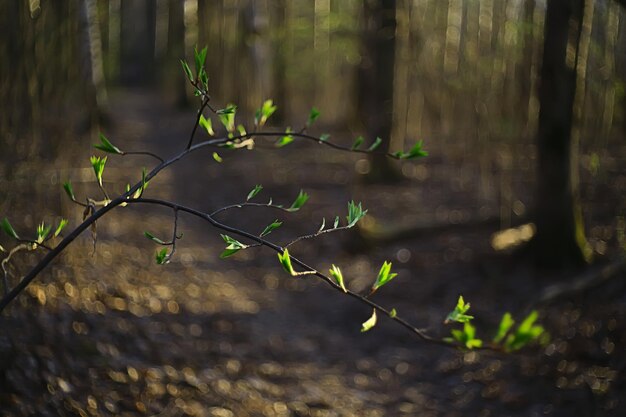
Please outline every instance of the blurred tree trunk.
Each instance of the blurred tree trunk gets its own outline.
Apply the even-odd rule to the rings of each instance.
[[[383,141],[378,150],[382,152],[388,152],[390,147],[393,116],[393,91],[394,85],[396,18],[396,0],[369,0],[363,2],[363,10],[361,40],[361,60],[358,70],[358,115],[366,131],[368,141],[372,141],[379,136]],[[395,171],[389,159],[379,154],[373,154],[371,160],[371,169],[368,175],[368,180],[376,182],[383,181],[392,181],[399,178],[399,173]]]
[[[186,86],[187,80],[183,75],[179,61],[185,58],[185,34],[184,11],[184,2],[180,0],[169,0],[168,9],[167,57],[167,61],[166,66],[170,68],[168,73],[172,80],[176,106],[183,107],[189,104],[186,91]],[[205,46],[198,45],[199,50]]]
[[[536,234],[531,244],[534,258],[539,265],[552,267],[581,266],[587,261],[584,227],[578,192],[577,146],[573,146],[572,139],[573,108],[576,91],[576,70],[578,46],[581,34],[584,11],[584,0],[548,0],[544,31],[544,45],[539,94],[540,106],[537,142],[538,150],[538,170],[535,209]]]
[[[272,42],[273,57],[272,61],[272,97],[278,108],[273,117],[273,123],[280,124],[284,123],[287,118],[288,104],[286,59],[288,38],[287,33],[287,14],[289,5],[289,1],[285,0],[275,0],[269,3],[271,8],[270,14],[273,37]]]
[[[85,78],[92,82],[85,85],[86,94],[86,99],[90,105],[90,116],[92,120],[92,125],[98,125],[106,111],[108,101],[104,73],[103,57],[100,26],[96,0],[83,0],[80,11],[80,17],[83,37],[82,42],[82,50],[83,70],[86,76]]]
[[[120,79],[122,83],[127,85],[140,84],[149,84],[153,80],[155,73],[154,57],[155,45],[156,2],[148,0],[122,0],[121,6],[120,65]]]

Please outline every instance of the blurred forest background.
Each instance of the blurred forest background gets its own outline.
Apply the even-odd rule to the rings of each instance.
[[[168,234],[168,215],[157,213],[147,219],[137,212],[101,225],[98,255],[91,259],[88,239],[36,284],[4,320],[4,327],[39,329],[5,335],[6,360],[0,362],[0,402],[12,416],[64,410],[65,415],[302,415],[451,415],[463,411],[483,415],[611,415],[625,410],[626,334],[624,323],[624,283],[603,280],[623,276],[626,241],[626,10],[623,0],[376,0],[123,0],[12,1],[0,1],[0,213],[21,229],[34,229],[42,216],[70,216],[73,224],[81,219],[62,194],[60,184],[69,177],[82,193],[93,180],[88,157],[100,131],[123,149],[180,150],[191,127],[196,99],[184,79],[178,59],[191,58],[194,46],[208,46],[207,67],[213,100],[221,106],[235,102],[242,121],[250,122],[258,106],[269,97],[279,106],[272,125],[299,127],[313,105],[322,112],[317,130],[349,145],[357,135],[385,138],[385,150],[405,149],[421,138],[430,156],[418,164],[400,164],[296,146],[291,150],[258,153],[220,170],[199,159],[161,182],[158,192],[209,207],[235,202],[260,180],[278,196],[309,187],[319,202],[295,230],[306,234],[309,224],[342,212],[344,200],[361,199],[371,215],[356,236],[305,248],[314,261],[324,266],[338,257],[351,265],[355,276],[373,270],[378,261],[392,256],[408,277],[382,299],[400,305],[414,321],[436,330],[460,291],[471,296],[489,326],[504,309],[522,311],[544,297],[546,326],[554,336],[552,342],[535,355],[512,360],[428,349],[386,327],[365,343],[357,335],[338,336],[368,313],[357,307],[338,307],[345,299],[319,300],[321,289],[281,281],[270,271],[275,262],[245,258],[233,269],[218,260],[206,260],[206,242],[191,236],[188,252],[181,248],[181,262],[165,273],[147,266],[145,243],[133,237],[149,226]],[[495,255],[531,239],[537,226],[530,223],[539,212],[545,230],[567,217],[533,253],[540,270]],[[119,185],[137,178],[145,161],[126,161],[106,169],[109,183]],[[310,325],[320,306],[350,318]],[[324,352],[344,345],[357,352],[356,359]],[[562,137],[556,153],[546,145],[554,132]],[[541,72],[543,60],[553,56],[556,62],[547,75]],[[550,18],[557,37],[549,43],[544,26]],[[204,292],[206,269],[211,270],[212,293]],[[252,228],[264,222],[253,217],[237,220]],[[209,199],[204,183],[195,179],[200,173],[214,191]],[[351,400],[338,400],[331,394],[339,390]],[[239,391],[254,399],[248,404],[236,395]],[[578,266],[596,261],[579,276]],[[301,302],[285,301],[295,291]],[[216,362],[207,371],[206,354]],[[437,363],[431,371],[418,363]],[[354,289],[366,286],[355,278]]]

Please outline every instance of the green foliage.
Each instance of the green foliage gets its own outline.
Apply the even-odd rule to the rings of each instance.
[[[464,314],[470,309],[470,303],[465,303],[463,297],[460,295],[458,299],[457,304],[452,312],[449,313],[445,321],[446,323],[451,322],[466,323],[473,319],[474,317],[470,315]]]
[[[149,185],[149,181],[147,181],[147,176],[146,167],[142,168],[142,173],[141,186],[135,192],[133,196],[135,199],[140,197],[148,186]],[[129,185],[126,192],[130,191],[130,186]]]
[[[493,343],[499,344],[509,332],[512,327],[515,323],[510,313],[506,312],[502,317],[496,334],[493,339]]]
[[[213,158],[216,162],[221,163],[223,160],[217,152],[213,152],[212,155]]]
[[[218,116],[222,124],[229,133],[235,132],[235,118],[237,107],[233,104],[228,104],[226,108],[218,110],[217,111]]]
[[[71,182],[69,180],[65,182],[64,181],[63,186],[64,190],[71,200],[75,201],[76,200],[72,186]]]
[[[44,242],[44,241],[48,236],[51,230],[52,226],[48,225],[47,225],[43,222],[37,226],[36,234],[37,232],[37,237],[36,242],[40,244]]]
[[[369,319],[363,323],[362,322],[361,332],[366,332],[373,328],[376,325],[377,321],[377,314],[375,309],[374,309]]]
[[[154,236],[154,235],[147,231],[144,231],[144,236],[149,239],[160,245],[164,245],[167,243],[162,240]]]
[[[184,72],[190,82],[194,82],[194,78],[190,68],[187,62],[186,61],[181,59],[180,62]]]
[[[19,239],[19,237],[10,223],[8,219],[8,218],[5,217],[0,225],[5,233],[9,236],[15,239]]]
[[[66,219],[61,219],[53,235],[54,237],[58,237],[62,231],[67,225],[68,224],[68,220]]]
[[[209,136],[213,136],[216,134],[215,133],[212,127],[212,122],[210,118],[208,119],[203,116],[205,115],[200,115],[199,121],[198,122],[201,127],[204,128]]]
[[[260,127],[264,126],[267,121],[274,113],[277,109],[277,106],[273,104],[273,100],[269,99],[265,100],[261,108],[256,111],[254,121],[255,125]]]
[[[280,253],[277,254],[279,260],[284,270],[290,274],[290,275],[294,276],[298,275],[293,268],[292,264],[291,263],[291,258],[289,254],[288,249],[285,248],[284,252],[282,254]]]
[[[390,312],[389,311],[389,316],[390,318],[394,318],[397,317],[397,312],[395,308],[392,308]]]
[[[423,141],[419,140],[408,152],[400,151],[394,153],[394,156],[400,159],[414,159],[424,157],[428,155],[428,153],[422,149]]]
[[[221,234],[222,239],[227,243],[225,250],[220,254],[220,258],[224,259],[233,255],[239,251],[248,247],[248,246],[243,244],[235,239],[225,234]]]
[[[114,146],[101,132],[99,136],[101,143],[99,144],[93,144],[94,148],[101,150],[108,153],[117,154],[122,155],[123,153],[120,149],[115,146]]]
[[[341,271],[338,267],[333,264],[331,268],[329,271],[330,275],[334,278],[337,283],[342,289],[343,291],[347,293],[348,292],[345,286],[345,284],[343,276]]]
[[[278,228],[282,225],[282,222],[276,220],[273,222],[264,228],[266,229],[261,232],[260,237],[263,237],[267,235],[273,231],[274,230]]]
[[[290,211],[297,211],[306,203],[309,198],[309,195],[302,190],[301,189],[297,197],[292,204],[287,210]]]
[[[205,90],[208,89],[208,74],[206,73],[205,66],[206,59],[208,48],[204,47],[202,50],[198,51],[196,47],[194,50],[194,56],[195,66],[197,78],[201,83]]]
[[[308,119],[306,123],[306,127],[310,127],[317,119],[320,115],[320,112],[314,107],[313,107],[310,112]]]
[[[380,137],[376,137],[375,141],[373,142],[367,150],[370,152],[372,152],[376,150],[382,143],[382,139]]]
[[[102,181],[102,177],[107,159],[106,155],[105,157],[91,156],[90,161],[92,166],[98,182],[101,188],[103,184]]]
[[[320,142],[324,142],[328,140],[330,138],[330,134],[325,133],[325,134],[320,135],[319,140]]]
[[[393,279],[398,273],[391,273],[391,266],[392,266],[391,262],[387,262],[385,261],[382,266],[379,272],[376,280],[372,288],[372,291],[375,291]]]
[[[364,140],[363,136],[358,136],[353,143],[351,147],[351,150],[356,150],[361,146],[364,141]]]
[[[167,251],[167,248],[163,248],[155,252],[155,259],[157,264],[162,265],[168,262],[169,262]]]
[[[354,201],[350,201],[348,205],[348,209],[347,222],[348,222],[347,227],[350,228],[357,224],[357,222],[361,219],[367,214],[367,210],[363,210],[361,203],[355,205]]]
[[[283,136],[276,142],[276,147],[280,148],[285,146],[293,142],[294,141],[294,137],[292,135],[288,134]],[[291,128],[288,127],[286,130],[287,134],[292,132]]]
[[[246,199],[246,201],[249,201],[257,195],[263,188],[263,186],[261,185],[255,185],[255,186],[249,193]]]
[[[510,351],[518,350],[532,342],[536,341],[543,335],[545,331],[543,327],[535,324],[538,317],[538,312],[534,309],[521,323],[513,333],[507,336],[504,346],[505,350]]]
[[[476,338],[476,330],[474,326],[468,321],[464,323],[462,330],[454,329],[451,331],[452,339],[462,345],[468,349],[480,348],[483,344],[483,340]]]

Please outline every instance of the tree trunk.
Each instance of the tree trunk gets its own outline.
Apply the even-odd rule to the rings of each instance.
[[[393,99],[395,56],[396,12],[396,2],[392,0],[376,0],[363,2],[362,39],[362,59],[359,67],[358,98],[358,112],[369,141],[374,141],[377,136],[384,140],[378,150],[382,152],[388,152],[390,147],[393,116]],[[400,177],[384,154],[373,154],[371,160],[372,166],[367,178],[371,181],[392,181]]]
[[[145,0],[122,0],[121,5],[121,17],[120,78],[122,83],[127,85],[148,84],[154,79],[155,71],[154,59],[155,43],[155,30],[156,2]]]
[[[179,0],[169,0],[168,9],[167,57],[168,76],[171,77],[173,84],[173,91],[175,98],[175,104],[179,107],[184,107],[188,105],[188,100],[186,90],[187,79],[182,73],[179,61],[185,58],[185,34],[184,11],[184,2]],[[198,49],[202,49],[205,45],[198,45]]]
[[[536,234],[531,245],[533,256],[539,265],[549,267],[581,266],[587,261],[585,234],[578,193],[577,150],[572,144],[573,107],[576,90],[576,72],[578,44],[581,32],[584,7],[584,0],[549,0],[545,20],[543,57],[541,73],[541,83],[539,92],[540,106],[537,142],[538,150],[538,169],[535,210]]]

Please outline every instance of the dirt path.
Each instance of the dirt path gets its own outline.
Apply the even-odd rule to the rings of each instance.
[[[575,303],[544,311],[546,324],[554,336],[549,346],[512,356],[473,352],[463,353],[424,344],[384,319],[368,334],[359,333],[360,325],[370,311],[315,282],[284,275],[273,253],[255,249],[222,261],[218,256],[224,246],[218,232],[192,219],[181,219],[182,239],[173,262],[161,268],[153,264],[154,245],[142,237],[144,229],[162,237],[171,234],[171,215],[167,211],[125,208],[100,224],[97,254],[92,257],[88,238],[81,241],[53,268],[33,285],[9,317],[3,318],[0,350],[7,351],[0,363],[0,415],[211,416],[441,416],[619,415],[624,409],[624,324],[616,320],[624,317],[624,299],[602,305]],[[427,165],[432,180],[381,187],[359,185],[353,169],[359,158],[297,143],[279,152],[265,145],[255,152],[219,152],[225,161],[218,165],[208,152],[199,153],[152,183],[147,192],[206,210],[242,201],[254,184],[264,184],[263,198],[290,203],[301,187],[311,194],[311,202],[271,236],[278,242],[315,230],[322,218],[343,215],[347,200],[358,197],[377,219],[457,210],[471,197],[460,192],[452,198],[437,190],[437,164]],[[480,272],[481,259],[489,254],[489,229],[460,235],[449,233],[360,250],[354,235],[327,237],[294,249],[306,260],[324,270],[334,262],[342,267],[352,288],[363,290],[383,259],[391,259],[401,276],[378,298],[417,324],[436,331],[459,293],[474,301],[479,326],[492,327],[499,311],[520,309],[536,284],[505,281],[503,274],[524,276],[522,272],[494,268],[499,277]],[[169,155],[184,146],[194,111],[174,112],[157,96],[140,91],[123,91],[112,96],[114,126],[107,136],[124,149],[147,149]],[[141,167],[153,162],[141,159],[110,160],[107,169],[111,189],[140,178]],[[277,213],[245,210],[224,216],[223,220],[258,233]]]

